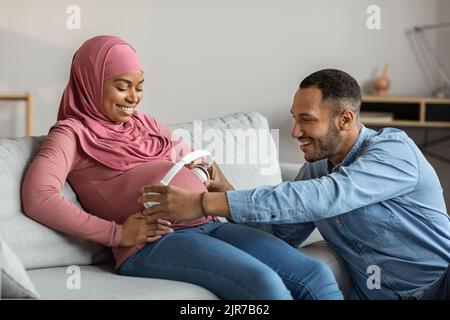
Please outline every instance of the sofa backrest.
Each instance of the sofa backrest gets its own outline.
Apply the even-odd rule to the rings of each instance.
[[[20,187],[27,168],[37,152],[45,136],[40,137],[26,137],[11,139],[0,139],[0,236],[12,249],[27,269],[73,265],[87,265],[111,260],[110,250],[100,245],[56,231],[37,222],[27,217],[22,211],[20,197]],[[63,186],[62,194],[76,205],[80,206],[73,191],[68,183]]]
[[[181,129],[188,131],[192,137],[191,143],[196,149],[201,148],[210,150],[227,178],[237,189],[249,189],[264,185],[275,185],[282,182],[277,150],[277,143],[273,139],[267,119],[258,112],[242,112],[205,120],[167,125],[175,134]]]
[[[13,250],[27,269],[72,265],[86,265],[110,261],[112,258],[110,250],[100,245],[53,230],[29,218],[21,211],[20,192],[21,183],[27,168],[33,159],[45,136],[40,137],[27,137],[11,139],[0,139],[0,236]],[[281,175],[276,151],[269,148],[265,155],[254,155],[259,151],[256,145],[247,146],[247,160],[256,159],[256,161],[243,161],[247,163],[233,163],[219,164],[230,181],[238,189],[252,188],[260,185],[267,184],[275,185],[281,182]],[[248,129],[252,129],[260,135],[266,133],[266,137],[259,137],[257,143],[268,143],[261,140],[267,138],[271,140],[267,142],[274,147],[274,142],[270,139],[267,119],[260,114],[255,112],[239,113],[217,118],[202,121],[201,125],[206,133],[202,138],[197,139],[196,148],[207,148],[210,142],[207,129],[215,128],[216,132],[222,132],[223,151],[229,155],[236,152],[236,141],[242,138],[242,134],[253,135]],[[173,130],[184,128],[193,136],[197,133],[194,129],[199,123],[187,122],[179,124],[167,125]],[[61,194],[81,208],[70,185],[66,182]]]

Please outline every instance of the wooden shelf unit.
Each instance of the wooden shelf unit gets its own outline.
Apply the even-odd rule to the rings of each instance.
[[[380,122],[376,121],[364,120],[363,123],[367,125],[379,126],[430,127],[438,127],[445,128],[450,127],[450,99],[421,97],[400,97],[390,96],[382,97],[365,95],[362,100],[361,112],[388,112],[393,113],[394,117],[393,121]]]
[[[32,135],[32,94],[29,92],[27,92],[23,94],[7,93],[0,94],[0,101],[25,101],[26,105],[26,120],[25,118],[26,124],[25,122],[26,133],[27,137]]]

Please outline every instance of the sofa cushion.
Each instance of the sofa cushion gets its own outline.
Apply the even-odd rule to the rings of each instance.
[[[219,299],[213,293],[199,286],[188,283],[169,280],[128,277],[115,274],[112,265],[85,266],[81,266],[77,276],[72,270],[68,273],[65,267],[30,270],[28,272],[31,279],[40,293],[42,299],[62,299],[64,300],[75,299],[153,299],[163,300],[168,299],[185,300],[206,299],[204,300]],[[69,277],[79,276],[77,280]]]
[[[20,261],[7,244],[0,238],[0,299],[11,298],[15,299],[19,298],[40,298]]]
[[[167,125],[173,132],[196,149],[206,149],[210,151],[223,172],[233,186],[237,189],[249,189],[263,185],[275,185],[282,182],[276,144],[277,135],[273,138],[266,118],[258,112],[247,112],[245,113],[236,113],[229,115],[205,120]]]
[[[24,137],[13,139],[0,138],[0,237],[6,241],[22,262],[26,269],[60,266],[75,264],[80,265],[85,265],[104,262],[113,260],[109,249],[94,243],[53,230],[29,218],[22,212],[20,198],[21,183],[29,164],[38,150],[44,137]],[[66,183],[61,194],[77,205],[80,206],[70,185]]]

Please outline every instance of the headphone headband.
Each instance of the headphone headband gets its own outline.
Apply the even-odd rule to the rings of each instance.
[[[208,166],[212,163],[212,157],[211,153],[207,150],[199,149],[201,150],[196,150],[187,154],[176,164],[169,170],[160,182],[162,185],[167,186],[174,177],[182,167],[191,162],[199,158],[206,158],[206,162]]]

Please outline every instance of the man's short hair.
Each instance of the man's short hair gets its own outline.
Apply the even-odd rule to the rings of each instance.
[[[320,89],[322,94],[322,101],[331,100],[333,106],[332,115],[337,116],[349,108],[359,116],[361,101],[361,90],[356,80],[348,74],[342,71],[334,69],[325,69],[313,73],[304,79],[300,84],[300,88],[304,89],[314,87]]]

